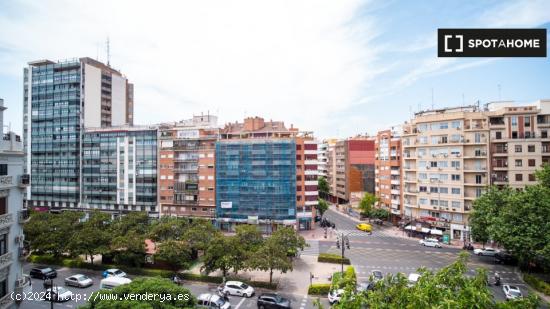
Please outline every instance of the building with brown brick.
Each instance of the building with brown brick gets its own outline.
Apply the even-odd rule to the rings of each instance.
[[[391,214],[392,223],[396,224],[401,218],[402,207],[401,176],[401,127],[395,127],[391,129],[377,132],[375,143],[376,154],[375,155],[375,194],[378,199],[376,207],[388,210]]]

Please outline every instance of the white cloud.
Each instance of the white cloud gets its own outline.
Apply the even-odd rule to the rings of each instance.
[[[379,70],[373,63],[377,51],[365,47],[376,34],[371,24],[358,25],[350,22],[362,1],[166,1],[162,2],[138,1],[19,1],[11,17],[0,17],[0,44],[10,50],[0,61],[0,69],[5,73],[19,76],[24,65],[31,60],[47,58],[54,60],[78,56],[90,56],[95,58],[99,47],[100,61],[105,59],[104,44],[106,37],[111,37],[111,64],[126,74],[135,85],[135,122],[144,123],[177,120],[208,110],[212,113],[218,112],[222,121],[241,120],[244,115],[258,115],[287,122],[308,130],[318,129],[334,112],[350,106],[359,95],[361,85],[375,76]]]

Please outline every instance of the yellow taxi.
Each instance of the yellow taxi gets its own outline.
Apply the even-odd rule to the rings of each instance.
[[[367,232],[372,232],[372,226],[370,224],[364,223],[360,223],[356,225],[356,228],[359,230]]]

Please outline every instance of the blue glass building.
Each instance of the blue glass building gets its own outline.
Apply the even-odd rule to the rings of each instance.
[[[272,226],[281,224],[290,225],[296,225],[296,145],[293,139],[252,139],[250,140],[224,140],[216,142],[216,217],[221,229],[226,230],[233,230],[235,226],[240,223],[258,224],[264,232],[270,231]]]

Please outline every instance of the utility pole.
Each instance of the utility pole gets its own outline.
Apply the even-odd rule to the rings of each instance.
[[[344,234],[342,233],[337,236],[337,248],[341,249],[341,269],[342,275],[344,272],[344,263],[345,251],[346,247],[349,251],[350,247],[348,235],[350,234]]]

